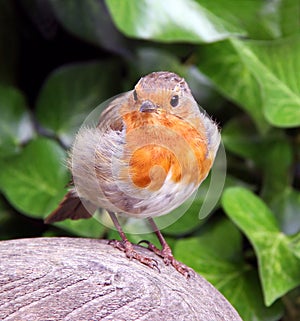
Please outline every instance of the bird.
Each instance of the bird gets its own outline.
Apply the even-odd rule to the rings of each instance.
[[[161,245],[161,249],[146,241],[148,249],[160,256],[166,265],[171,265],[179,272],[187,277],[191,275],[190,268],[175,259],[171,249],[156,224],[154,218],[168,213],[178,207],[192,195],[207,176],[214,162],[221,138],[219,127],[196,102],[185,79],[170,71],[160,71],[150,73],[139,80],[133,89],[114,98],[102,112],[96,125],[91,127],[83,126],[78,132],[70,152],[68,163],[72,176],[69,190],[57,208],[44,221],[48,224],[68,219],[90,218],[98,207],[107,211],[122,240],[111,240],[109,243],[126,254],[128,258],[136,260],[154,269],[158,269],[157,260],[138,253],[123,231],[117,215],[145,219],[157,236]]]

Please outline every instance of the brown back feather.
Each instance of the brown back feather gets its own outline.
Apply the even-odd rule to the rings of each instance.
[[[55,222],[62,221],[69,218],[73,220],[91,218],[92,214],[90,214],[90,213],[83,204],[80,199],[73,191],[69,191],[60,203],[57,209],[52,212],[44,221],[47,224],[53,223]]]

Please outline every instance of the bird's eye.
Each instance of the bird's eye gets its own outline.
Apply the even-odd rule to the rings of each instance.
[[[176,107],[178,105],[179,101],[179,96],[178,95],[174,95],[174,97],[173,95],[170,101],[170,103],[172,107]]]
[[[137,93],[135,89],[133,92],[133,97],[136,102],[138,99]]]

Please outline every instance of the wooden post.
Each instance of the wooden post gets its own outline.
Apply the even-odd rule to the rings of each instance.
[[[163,261],[147,249],[137,246],[136,249],[146,255],[154,258],[158,261],[160,272],[151,269],[138,262],[126,258],[124,253],[112,247],[104,240],[73,238],[34,238],[30,239],[20,239],[0,242],[0,320],[7,321],[48,321],[53,320],[94,321],[99,320],[128,321],[133,320],[166,321],[170,320],[183,321],[193,320],[214,321],[242,321],[238,314],[223,296],[209,283],[197,274],[188,279],[176,271],[173,267],[164,265]]]

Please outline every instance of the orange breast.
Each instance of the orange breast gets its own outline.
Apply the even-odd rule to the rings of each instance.
[[[127,164],[129,164],[129,175],[132,181],[136,186],[153,190],[158,190],[164,183],[169,172],[170,178],[173,182],[183,182],[187,184],[192,183],[198,184],[205,178],[212,164],[212,160],[207,158],[207,139],[204,131],[200,131],[193,127],[190,123],[183,120],[172,114],[168,114],[162,110],[158,110],[155,112],[147,113],[135,112],[127,113],[122,117],[126,125],[126,133],[125,156]]]

